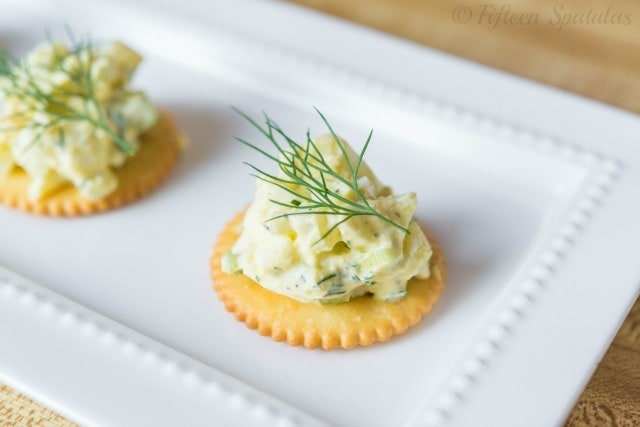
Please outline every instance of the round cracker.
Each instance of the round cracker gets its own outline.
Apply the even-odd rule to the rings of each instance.
[[[407,285],[407,296],[390,302],[375,299],[367,296],[355,298],[347,303],[320,305],[313,303],[303,303],[268,290],[242,274],[225,274],[221,268],[221,257],[231,248],[240,235],[244,211],[235,216],[226,226],[219,236],[210,261],[211,273],[215,290],[228,311],[234,313],[237,319],[244,322],[250,328],[277,341],[285,341],[292,346],[303,345],[308,348],[322,347],[327,350],[339,348],[349,349],[359,345],[366,346],[378,341],[387,341],[394,335],[401,334],[420,321],[423,316],[429,312],[442,293],[446,277],[446,264],[441,248],[428,230],[424,229],[433,249],[433,254],[430,262],[431,274],[428,279],[411,279]]]
[[[158,122],[148,131],[141,136],[141,143],[138,152],[126,161],[123,167],[116,169],[115,173],[118,178],[118,188],[101,200],[91,200],[84,198],[72,184],[68,184],[51,194],[36,201],[29,200],[27,193],[30,177],[20,168],[16,168],[6,177],[0,180],[0,202],[14,208],[35,214],[55,216],[71,216],[86,215],[110,210],[134,201],[150,192],[166,177],[179,156],[181,140],[181,134],[174,120],[168,112],[161,110]]]

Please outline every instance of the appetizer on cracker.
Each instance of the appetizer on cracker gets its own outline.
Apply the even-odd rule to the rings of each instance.
[[[50,42],[38,46],[22,60],[3,53],[0,60],[0,202],[31,212],[54,215],[86,214],[109,209],[134,200],[154,188],[167,173],[177,158],[180,142],[179,131],[168,113],[159,111],[142,92],[129,88],[130,79],[142,59],[140,55],[119,41],[95,47],[89,40],[67,45]]]
[[[330,133],[312,140],[308,133],[305,142],[296,142],[268,117],[264,127],[245,115],[276,151],[273,155],[266,146],[239,139],[243,143],[275,162],[280,170],[273,174],[250,164],[258,179],[255,199],[249,208],[231,221],[220,236],[211,261],[214,286],[227,308],[248,325],[277,340],[286,340],[293,345],[303,344],[308,347],[345,348],[386,340],[415,324],[428,312],[443,290],[446,272],[443,255],[434,240],[427,237],[413,216],[417,206],[416,194],[396,195],[378,180],[363,159],[371,138],[370,133],[359,155],[335,133],[323,115],[319,113]]]

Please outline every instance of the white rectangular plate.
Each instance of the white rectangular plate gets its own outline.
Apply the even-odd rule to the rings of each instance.
[[[0,281],[0,378],[80,423],[91,425],[200,425],[209,420],[216,425],[335,425],[339,426],[440,425],[549,425],[561,422],[638,292],[640,239],[640,204],[636,186],[640,179],[640,145],[631,138],[640,131],[638,118],[286,5],[270,3],[217,4],[156,2],[139,3],[19,0],[5,2],[0,19],[0,45],[20,53],[42,39],[46,28],[59,29],[66,23],[79,35],[89,31],[95,40],[122,39],[146,56],[134,83],[176,116],[192,143],[176,170],[156,193],[126,208],[86,218],[48,219],[0,208]],[[264,110],[294,135],[325,132],[311,106],[320,107],[344,138],[359,146],[372,126],[376,130],[367,161],[379,177],[399,192],[417,191],[420,204],[417,214],[439,237],[448,258],[449,285],[434,311],[417,327],[385,344],[349,351],[309,351],[264,339],[228,314],[211,289],[207,260],[216,237],[226,221],[252,199],[254,183],[241,161],[258,159],[233,139],[234,135],[257,139],[248,124],[230,110],[232,104],[255,116]],[[16,271],[39,285],[9,272]]]

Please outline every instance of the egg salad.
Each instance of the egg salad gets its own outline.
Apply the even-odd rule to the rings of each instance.
[[[255,199],[246,212],[240,237],[222,259],[222,270],[228,273],[242,273],[267,289],[302,302],[315,302],[323,304],[342,303],[367,293],[380,300],[394,300],[405,296],[407,282],[414,277],[427,278],[430,274],[429,265],[432,249],[423,232],[414,219],[417,203],[416,193],[397,195],[379,181],[364,161],[350,146],[332,132],[301,145],[289,140],[288,150],[280,150],[279,158],[271,157],[279,163],[279,175],[271,175],[253,166],[259,172]],[[280,130],[274,124],[262,134],[272,136]]]
[[[72,184],[85,199],[99,200],[113,192],[119,184],[113,169],[123,166],[129,156],[137,152],[141,135],[158,121],[158,112],[143,93],[129,89],[130,80],[142,57],[120,41],[98,46],[83,42],[69,47],[59,43],[47,43],[39,46],[20,60],[3,56],[0,65],[0,181],[16,168],[21,168],[31,179],[27,196],[33,201],[41,199],[65,185]]]

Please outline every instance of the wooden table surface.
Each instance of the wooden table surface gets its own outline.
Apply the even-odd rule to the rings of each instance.
[[[519,0],[492,3],[485,0],[464,0],[453,2],[445,0],[293,0],[293,2],[515,74],[613,105],[640,114],[640,2],[633,0],[610,1],[582,0],[577,1]],[[595,426],[640,426],[640,298],[627,318],[566,422],[569,427]],[[12,389],[0,384],[0,426],[70,426],[74,424]]]

